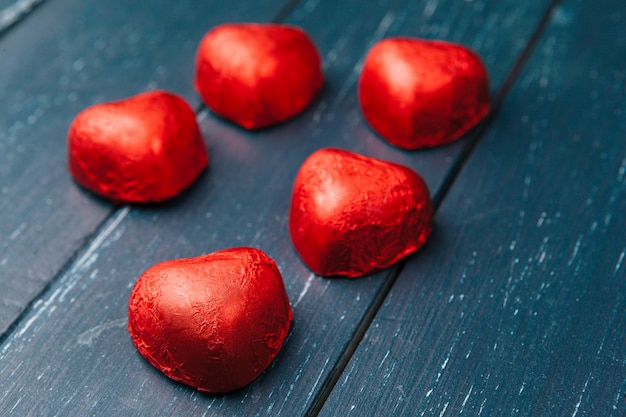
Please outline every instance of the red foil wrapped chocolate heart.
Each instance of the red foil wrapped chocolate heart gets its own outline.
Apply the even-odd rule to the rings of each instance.
[[[159,202],[174,197],[191,184],[208,165],[208,154],[193,111],[182,97],[163,91],[154,91],[137,95],[124,100],[95,105],[86,109],[77,115],[70,126],[68,135],[69,169],[75,180],[90,191],[115,201],[137,203]]]
[[[284,121],[300,113],[310,104],[319,91],[323,83],[323,76],[320,56],[312,40],[302,29],[291,26],[275,24],[242,24],[223,24],[208,32],[200,43],[196,58],[195,87],[208,107],[217,114],[248,129],[258,129]]]
[[[301,166],[294,183],[289,219],[289,230],[294,246],[305,263],[318,275],[358,277],[389,266],[420,248],[431,234],[433,211],[429,190],[421,177],[413,171],[403,166],[367,157],[343,150],[329,148],[316,151]]]
[[[479,56],[463,46],[441,41],[431,41],[409,38],[389,38],[379,42],[369,51],[364,62],[358,85],[358,94],[362,113],[373,129],[392,144],[405,149],[415,149],[446,144],[459,138],[489,113],[490,101],[488,74]]]
[[[223,250],[199,257],[173,260],[160,263],[150,268],[140,276],[130,294],[128,330],[137,350],[155,367],[170,378],[206,392],[223,393],[243,387],[260,375],[277,355],[288,333],[292,319],[292,312],[281,275],[274,261],[260,250],[242,247]]]

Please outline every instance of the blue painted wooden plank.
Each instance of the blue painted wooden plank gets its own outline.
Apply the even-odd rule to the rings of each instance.
[[[66,165],[66,132],[73,117],[86,106],[99,102],[119,99],[150,89],[163,88],[180,94],[196,107],[201,104],[191,85],[196,45],[207,30],[215,24],[237,20],[269,20],[279,13],[287,0],[264,2],[262,7],[254,1],[239,1],[236,7],[224,3],[168,0],[150,1],[110,1],[57,0],[42,3],[23,21],[4,34],[0,41],[0,196],[0,336],[31,301],[41,292],[114,209],[110,204],[96,199],[79,189],[71,180]]]
[[[304,1],[286,21],[304,27],[318,44],[325,59],[326,87],[317,102],[301,116],[279,127],[249,134],[202,111],[199,117],[212,157],[212,167],[187,194],[163,206],[143,208],[119,208],[66,271],[33,306],[0,348],[0,373],[9,383],[0,397],[0,407],[20,413],[41,413],[115,415],[192,415],[304,415],[320,393],[346,345],[393,270],[385,271],[356,281],[320,279],[304,267],[291,247],[286,228],[291,183],[300,164],[312,151],[325,146],[337,146],[406,164],[422,172],[435,193],[467,142],[420,153],[404,152],[389,146],[371,132],[357,112],[355,84],[362,59],[371,43],[385,36],[401,34],[446,38],[473,46],[484,56],[497,89],[516,59],[547,7],[546,2],[457,1],[364,5],[358,0],[339,2],[329,1]],[[201,395],[162,376],[135,352],[125,328],[128,293],[137,276],[152,263],[171,258],[196,255],[239,244],[262,248],[279,263],[294,310],[294,327],[283,350],[272,368],[246,389],[224,396]]]
[[[42,0],[0,0],[0,35],[18,22],[26,17],[32,10],[42,2]]]
[[[596,1],[566,0],[556,9],[538,48],[481,142],[449,192],[437,214],[433,239],[421,254],[409,261],[321,412],[320,416],[349,415],[445,416],[449,415],[522,416],[626,416],[626,257],[626,129],[625,94],[626,42],[622,1],[613,0]]]

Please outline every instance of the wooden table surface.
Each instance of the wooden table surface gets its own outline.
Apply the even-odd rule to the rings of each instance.
[[[622,0],[378,0],[234,0],[229,2],[180,0],[57,0],[35,1],[0,0],[0,415],[46,416],[626,416],[626,6]],[[167,259],[200,255],[232,246],[252,246],[262,249],[278,262],[294,312],[294,324],[280,354],[267,371],[246,388],[226,395],[205,395],[162,376],[137,353],[126,331],[128,297],[135,280],[149,266]],[[409,166],[424,176],[436,203],[435,230],[425,248],[387,270],[355,280],[318,278],[302,263],[291,244],[286,227],[292,182],[303,160],[314,151],[331,145]],[[211,167],[185,194],[163,205],[115,206],[76,186],[67,170],[66,130],[74,116],[90,104],[119,99],[158,87],[182,95],[195,109],[211,158]],[[459,141],[449,146],[410,152],[391,147],[370,129],[358,109],[356,83],[365,53],[377,40],[399,35],[448,40],[469,46],[481,55],[490,73],[494,107],[490,118]],[[314,40],[323,56],[326,81],[321,95],[301,116],[273,128],[250,133],[218,118],[204,107],[192,87],[194,53],[202,36],[217,24],[237,21],[279,22],[302,26]]]

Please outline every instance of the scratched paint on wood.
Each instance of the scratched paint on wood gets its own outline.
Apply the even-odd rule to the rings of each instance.
[[[624,179],[626,116],[623,111],[625,55],[614,52],[626,48],[626,40],[618,32],[626,16],[616,12],[619,1],[607,0],[593,4],[572,0],[563,2],[556,10],[538,46],[493,123],[441,205],[432,241],[403,271],[320,415],[470,415],[590,415],[623,416],[626,409],[626,357],[624,352],[626,317],[625,223],[622,214],[626,209],[626,186]]]

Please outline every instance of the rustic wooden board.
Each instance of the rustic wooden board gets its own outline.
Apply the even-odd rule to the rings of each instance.
[[[425,250],[407,264],[321,412],[322,416],[376,415],[419,416],[467,415],[504,416],[626,416],[626,140],[626,72],[626,44],[624,4],[618,0],[585,1],[566,0],[557,8],[537,50],[437,213],[435,234]]]
[[[0,0],[0,35],[14,25],[23,19],[37,6],[43,1],[41,0]]]
[[[212,158],[212,167],[189,191],[175,201],[158,207],[118,209],[55,282],[33,306],[4,341],[0,351],[0,375],[6,382],[0,397],[0,406],[17,414],[170,415],[215,414],[260,415],[303,415],[318,397],[341,354],[389,276],[394,274],[394,269],[355,281],[320,279],[309,272],[298,259],[289,242],[286,227],[291,181],[301,163],[314,149],[334,145],[412,166],[422,173],[435,194],[469,142],[418,153],[402,152],[387,145],[369,130],[359,115],[355,94],[355,84],[362,59],[369,46],[381,37],[398,34],[443,38],[473,46],[485,59],[497,91],[547,9],[547,2],[484,1],[410,2],[392,5],[354,1],[334,2],[307,1],[295,9],[286,22],[303,26],[316,41],[325,58],[327,84],[319,100],[305,113],[286,125],[249,134],[202,111],[199,116]],[[223,397],[203,395],[163,377],[136,353],[125,330],[128,293],[138,275],[153,263],[170,258],[196,255],[239,244],[259,247],[276,259],[284,276],[295,315],[294,326],[282,353],[271,369],[247,388]],[[65,192],[96,206],[89,196],[64,184]],[[156,56],[154,62],[167,58]]]
[[[31,301],[63,270],[70,259],[114,209],[110,204],[94,198],[77,188],[70,179],[66,166],[66,131],[73,117],[86,106],[99,102],[123,98],[148,89],[163,88],[180,94],[196,107],[201,104],[191,86],[195,49],[202,35],[215,24],[235,20],[270,20],[279,14],[287,0],[264,2],[261,8],[256,1],[238,1],[237,7],[224,3],[168,0],[127,2],[119,0],[106,2],[75,0],[57,0],[42,3],[23,21],[6,32],[0,40],[0,101],[3,105],[0,117],[0,277],[0,336]]]

